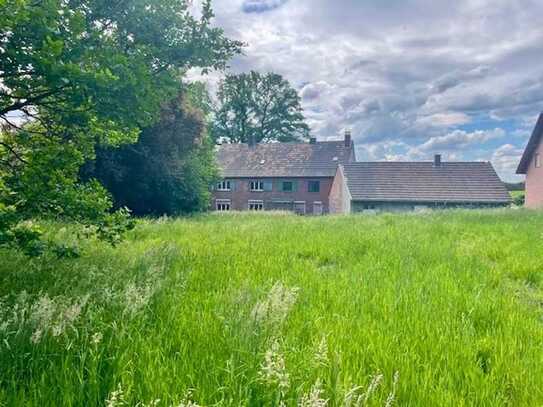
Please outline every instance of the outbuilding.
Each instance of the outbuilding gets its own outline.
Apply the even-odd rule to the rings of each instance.
[[[361,162],[345,164],[342,169],[350,202],[349,212],[378,211],[413,211],[429,209],[462,208],[487,208],[505,206],[512,202],[509,194],[490,162],[442,162],[440,155],[436,155],[433,162]]]

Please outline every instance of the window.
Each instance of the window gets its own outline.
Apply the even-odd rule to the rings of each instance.
[[[294,190],[294,185],[292,181],[283,181],[281,185],[281,191],[286,192],[293,192]]]
[[[224,180],[217,183],[217,191],[230,191],[231,189],[231,182],[226,180]]]
[[[249,186],[251,191],[255,192],[253,191],[259,192],[264,191],[264,182],[260,180],[252,180],[254,181],[250,181]]]
[[[231,207],[231,201],[229,200],[216,200],[216,210],[222,212],[226,211],[230,211]]]
[[[254,211],[263,211],[264,209],[264,202],[260,200],[249,200],[248,203],[248,209]]]
[[[535,166],[536,168],[540,168],[541,166],[541,157],[539,153],[536,153],[535,156]]]
[[[315,193],[321,192],[320,191],[320,181],[308,181],[308,192]]]

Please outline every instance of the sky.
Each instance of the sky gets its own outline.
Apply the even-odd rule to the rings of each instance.
[[[442,154],[445,160],[490,160],[503,180],[510,181],[523,180],[514,172],[543,105],[543,1],[539,0],[272,0],[214,0],[215,25],[222,27],[228,36],[246,43],[244,54],[231,60],[229,71],[235,73],[256,70],[262,72],[272,71],[282,75],[300,92],[304,112],[313,134],[320,140],[340,139],[346,129],[351,130],[357,147],[358,161],[405,160],[431,160],[436,153]],[[206,78],[211,91],[215,89],[221,73],[213,73]]]

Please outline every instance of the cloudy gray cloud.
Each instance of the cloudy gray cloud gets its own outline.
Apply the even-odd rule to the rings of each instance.
[[[289,0],[245,0],[242,5],[242,10],[246,13],[259,13],[272,10],[278,8],[284,4]]]
[[[508,179],[515,179],[512,164],[505,165],[503,151],[496,153],[499,143],[522,149],[538,114],[543,108],[543,32],[541,25],[543,2],[536,0],[517,2],[506,0],[461,0],[453,2],[418,0],[342,0],[338,1],[316,0],[279,1],[274,0],[215,0],[216,24],[225,28],[227,34],[248,44],[243,55],[232,60],[232,72],[249,70],[274,71],[283,75],[300,91],[306,115],[313,132],[320,139],[338,138],[347,127],[353,131],[360,159],[430,159],[431,149],[421,148],[444,140],[449,142],[447,156],[462,159],[492,160],[501,166],[500,174]],[[477,136],[491,133],[498,129],[504,134],[500,139]]]

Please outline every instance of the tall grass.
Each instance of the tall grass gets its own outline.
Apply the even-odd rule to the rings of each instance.
[[[117,249],[95,241],[82,241],[84,255],[77,260],[29,259],[13,251],[0,250],[0,405],[29,406],[151,405],[156,406],[220,405],[381,406],[541,405],[543,401],[543,214],[527,211],[449,212],[431,214],[308,218],[260,215],[204,216],[199,218],[142,222]],[[65,241],[77,239],[72,226],[48,225],[52,238]]]

